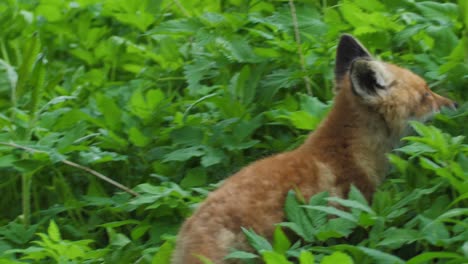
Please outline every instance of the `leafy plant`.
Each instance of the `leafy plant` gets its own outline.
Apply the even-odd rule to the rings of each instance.
[[[278,230],[269,253],[243,256],[270,261],[328,262],[351,258],[356,263],[395,257],[415,264],[435,260],[457,263],[467,256],[463,227],[466,223],[466,138],[448,136],[467,134],[467,97],[468,11],[466,1],[292,1],[288,1],[215,0],[153,0],[135,1],[113,0],[6,0],[0,2],[0,114],[0,262],[12,263],[37,262],[60,262],[61,249],[71,247],[85,255],[73,255],[62,261],[125,263],[168,263],[178,226],[219,181],[250,162],[269,154],[291,149],[301,143],[309,130],[315,129],[331,105],[335,46],[339,34],[346,32],[356,35],[374,53],[411,69],[425,77],[433,88],[460,102],[460,110],[436,116],[437,128],[414,125],[422,137],[408,137],[408,145],[400,148],[397,155],[389,155],[396,170],[376,194],[372,205],[364,204],[356,192],[347,201],[318,195],[311,204],[300,204],[291,193],[286,204],[289,221],[280,225],[294,231],[303,240],[301,244],[290,242]],[[328,207],[328,201],[341,204],[345,211]],[[337,217],[327,222],[329,214]],[[418,235],[416,241],[407,234]]]

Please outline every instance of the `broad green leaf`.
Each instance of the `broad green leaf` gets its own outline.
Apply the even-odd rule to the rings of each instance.
[[[205,154],[205,151],[200,147],[187,147],[189,148],[179,149],[171,152],[165,155],[164,162],[173,161],[186,161],[192,158],[193,157],[199,157]]]
[[[413,264],[426,263],[431,260],[438,259],[436,260],[445,259],[458,259],[462,260],[464,258],[460,255],[455,253],[447,252],[425,252],[412,258],[405,263],[408,264]]]
[[[173,252],[174,247],[172,243],[168,241],[166,241],[159,249],[157,253],[154,256],[151,262],[153,264],[170,264],[171,262],[172,250]]]
[[[300,264],[315,264],[315,259],[313,254],[309,251],[308,251],[302,250],[299,257]]]
[[[222,162],[226,157],[226,156],[223,151],[218,149],[212,148],[206,148],[205,151],[205,155],[202,157],[201,162],[202,166],[205,167],[209,167]]]
[[[205,170],[200,168],[193,168],[188,171],[185,176],[180,183],[180,185],[184,188],[190,188],[204,186],[207,182],[207,175]]]
[[[18,160],[18,159],[15,155],[11,154],[7,154],[9,155],[4,155],[0,157],[0,168],[10,168],[14,166],[14,162]]]
[[[286,235],[280,226],[276,226],[273,237],[273,247],[274,251],[280,254],[285,254],[287,250],[291,247],[291,243]]]
[[[57,242],[61,241],[61,238],[60,231],[54,220],[51,220],[49,224],[48,231],[48,235],[52,241]]]
[[[129,131],[129,139],[135,146],[140,147],[144,147],[148,145],[151,141],[151,138],[148,137],[143,134],[138,128],[134,127],[131,127]]]
[[[334,253],[328,256],[323,257],[320,263],[323,264],[338,264],[336,263],[345,264],[352,264],[354,263],[351,257],[344,253],[340,252],[334,252]]]
[[[121,126],[122,111],[112,98],[109,97],[100,93],[96,94],[96,102],[99,108],[99,109],[103,115],[107,125],[112,129],[114,130],[118,130],[122,127]]]
[[[319,123],[320,120],[306,111],[297,111],[290,113],[288,117],[284,117],[290,119],[291,122],[294,126],[295,127],[299,129],[312,130],[316,128]]]
[[[266,251],[262,253],[263,260],[264,260],[266,264],[293,264],[287,260],[285,256],[279,253],[272,251]]]
[[[175,144],[179,144],[196,145],[202,144],[204,133],[203,129],[200,127],[189,126],[185,126],[174,130],[170,133],[171,138]]]
[[[129,102],[132,113],[146,121],[152,117],[155,113],[156,107],[164,100],[165,96],[161,90],[157,89],[149,90],[145,94],[141,88],[136,90],[132,95]]]

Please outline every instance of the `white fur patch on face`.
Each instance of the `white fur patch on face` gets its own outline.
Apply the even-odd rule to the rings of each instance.
[[[369,63],[371,67],[374,71],[377,84],[383,87],[387,87],[393,82],[394,78],[393,74],[389,71],[384,63],[377,61],[370,61]]]

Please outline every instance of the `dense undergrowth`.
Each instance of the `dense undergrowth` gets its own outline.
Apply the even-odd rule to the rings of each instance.
[[[0,257],[0,263],[168,263],[178,227],[216,183],[255,159],[296,147],[325,115],[332,99],[334,54],[338,36],[344,32],[353,34],[382,59],[408,67],[425,78],[433,89],[460,102],[459,111],[439,114],[430,126],[413,123],[418,136],[408,137],[405,144],[389,156],[394,166],[387,180],[378,190],[371,205],[354,189],[347,201],[320,194],[309,201],[297,201],[292,192],[285,207],[288,219],[281,225],[292,229],[302,240],[290,242],[279,228],[273,241],[267,241],[248,230],[244,230],[257,253],[233,252],[230,257],[244,258],[247,263],[261,259],[270,264],[295,263],[468,263],[468,149],[466,136],[468,127],[468,33],[468,4],[465,0],[428,2],[405,0],[294,1],[295,12],[290,1],[223,0],[73,0],[5,0],[0,2]],[[350,210],[342,211],[327,207],[329,199]]]

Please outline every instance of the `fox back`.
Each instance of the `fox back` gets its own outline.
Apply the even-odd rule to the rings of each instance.
[[[455,103],[431,91],[424,80],[410,71],[391,64],[375,60],[363,46],[350,35],[343,35],[338,43],[335,70],[335,88],[336,94],[333,107],[329,114],[321,124],[300,147],[292,151],[278,154],[252,163],[227,179],[218,189],[211,193],[196,211],[183,225],[180,231],[173,257],[173,264],[201,264],[200,256],[217,264],[238,262],[223,259],[232,248],[250,250],[240,227],[252,229],[258,234],[271,238],[276,224],[284,220],[283,208],[287,192],[292,189],[297,190],[307,199],[319,192],[328,191],[330,195],[345,198],[351,185],[355,186],[370,200],[375,189],[384,178],[388,165],[386,154],[392,150],[406,131],[410,120],[426,120],[443,106],[454,107]]]

